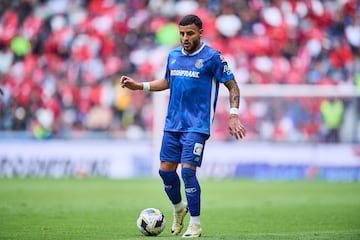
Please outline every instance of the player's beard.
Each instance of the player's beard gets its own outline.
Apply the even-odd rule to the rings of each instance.
[[[186,53],[190,54],[196,51],[200,46],[200,39],[197,39],[191,42],[192,41],[189,41],[183,42],[183,47]]]

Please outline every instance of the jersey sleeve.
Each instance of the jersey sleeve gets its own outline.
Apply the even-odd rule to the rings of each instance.
[[[212,58],[212,70],[215,77],[218,82],[224,83],[230,80],[235,79],[234,75],[229,67],[227,62],[223,56],[220,52],[217,52]]]

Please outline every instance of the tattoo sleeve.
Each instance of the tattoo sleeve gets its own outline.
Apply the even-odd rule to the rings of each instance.
[[[234,79],[225,83],[225,85],[227,88],[229,92],[229,96],[230,106],[232,108],[239,108],[240,94],[240,90],[238,85],[236,81]]]

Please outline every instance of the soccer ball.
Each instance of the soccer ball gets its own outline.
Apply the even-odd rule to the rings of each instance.
[[[156,236],[158,235],[164,230],[166,222],[165,218],[163,214],[159,209],[153,208],[147,208],[143,210],[142,210],[139,215],[137,221],[137,226],[140,232],[144,234],[146,236]]]

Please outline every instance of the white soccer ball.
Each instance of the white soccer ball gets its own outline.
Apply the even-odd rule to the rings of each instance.
[[[140,232],[144,234],[146,236],[156,236],[160,234],[164,229],[165,228],[166,220],[163,214],[159,209],[153,208],[147,208],[143,210],[142,210],[139,215],[137,221],[137,226]]]

